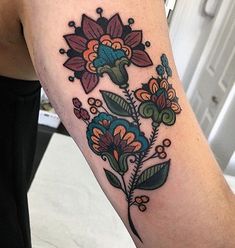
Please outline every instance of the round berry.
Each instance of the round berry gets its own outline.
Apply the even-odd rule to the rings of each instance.
[[[70,21],[68,24],[69,27],[74,27],[75,26],[75,22],[74,21]]]
[[[145,195],[141,196],[141,198],[143,203],[148,203],[149,201],[149,197]]]
[[[166,152],[163,152],[159,154],[159,158],[161,159],[165,159],[167,156]]]
[[[59,50],[60,54],[64,54],[65,53],[65,49],[62,48]]]
[[[102,14],[103,13],[103,9],[99,7],[99,8],[96,9],[96,13],[98,14]]]
[[[70,76],[68,77],[70,78],[68,78],[70,82],[74,82],[74,77]]]
[[[95,101],[95,106],[97,107],[101,107],[102,105],[102,101],[98,99]]]
[[[141,204],[142,202],[142,201],[141,197],[135,197],[135,201],[137,204]]]
[[[169,147],[171,145],[171,141],[169,139],[165,139],[163,140],[163,144],[165,147]]]
[[[129,18],[128,21],[128,23],[129,25],[134,24],[134,19],[133,18]]]
[[[91,97],[88,99],[88,104],[90,105],[94,105],[95,103],[95,98]]]
[[[151,45],[152,44],[148,41],[146,41],[145,44],[146,47],[150,47]]]
[[[91,106],[90,111],[92,114],[96,114],[98,112],[96,107],[92,107]]]
[[[138,205],[140,206],[138,207],[141,212],[147,211],[145,210],[147,209],[146,206],[144,204],[140,204],[142,205]]]
[[[157,153],[161,153],[164,152],[164,147],[161,145],[157,145],[159,146],[156,146],[155,150]]]

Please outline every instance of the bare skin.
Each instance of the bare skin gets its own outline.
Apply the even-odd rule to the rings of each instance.
[[[137,227],[142,236],[143,244],[133,233],[127,220],[125,197],[115,189],[110,186],[103,174],[103,168],[107,166],[105,162],[92,153],[86,142],[86,125],[78,120],[74,115],[71,100],[78,95],[84,107],[88,108],[87,97],[78,81],[72,84],[68,82],[69,71],[63,65],[65,58],[59,54],[58,50],[66,45],[62,37],[70,31],[66,25],[71,19],[80,24],[82,14],[86,14],[95,19],[95,9],[101,6],[101,1],[81,1],[77,7],[78,1],[73,0],[65,1],[59,0],[55,2],[47,0],[42,1],[30,0],[9,1],[5,0],[0,5],[0,29],[1,35],[0,50],[1,54],[0,69],[1,75],[30,80],[35,79],[37,75],[61,119],[83,153],[101,186],[128,229],[137,247],[147,248],[164,247],[194,247],[217,248],[224,247],[229,248],[235,247],[235,198],[225,181],[216,161],[197,123],[186,98],[174,64],[163,7],[163,1],[149,0],[143,5],[143,1],[113,1],[112,6],[109,0],[102,1],[102,7],[105,11],[106,15],[110,16],[118,12],[125,21],[132,15],[135,19],[135,26],[144,32],[146,40],[151,40],[152,44],[148,51],[154,65],[158,65],[161,54],[166,53],[172,66],[173,75],[171,80],[179,98],[182,111],[173,127],[164,127],[159,139],[163,139],[167,136],[171,139],[173,144],[169,151],[172,163],[167,184],[157,191],[149,194],[151,199],[148,211],[143,214],[137,211],[133,211],[134,219]],[[131,65],[128,69],[129,76],[133,83],[134,90],[140,87],[142,83],[156,73],[154,68],[140,69]],[[100,90],[111,90],[118,94],[119,90],[109,83],[109,78],[105,76],[92,93],[92,97],[100,97]],[[24,35],[22,34],[20,23],[24,26]],[[146,133],[150,133],[150,129],[146,128]],[[148,121],[143,124],[147,127]],[[31,58],[34,65],[32,67]]]

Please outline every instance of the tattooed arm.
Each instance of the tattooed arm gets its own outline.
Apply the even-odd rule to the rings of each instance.
[[[24,0],[21,12],[21,18],[24,28],[24,33],[35,68],[44,88],[66,127],[83,153],[102,188],[122,219],[138,247],[235,247],[234,223],[235,225],[234,197],[226,184],[206,141],[203,136],[187,101],[175,68],[168,36],[167,26],[164,14],[163,1],[155,0],[142,1],[138,0],[124,1],[95,0],[79,1]]]

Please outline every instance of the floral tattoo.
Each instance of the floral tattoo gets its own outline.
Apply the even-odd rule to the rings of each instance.
[[[76,97],[72,99],[75,116],[87,125],[86,135],[89,147],[95,154],[108,163],[109,169],[104,168],[104,173],[109,183],[115,188],[123,192],[127,205],[127,215],[130,227],[133,233],[143,242],[136,228],[131,216],[131,209],[137,207],[141,212],[145,212],[150,198],[147,192],[162,187],[167,179],[171,162],[167,154],[167,150],[171,145],[171,140],[167,138],[161,141],[157,141],[160,125],[172,126],[176,121],[176,116],[180,114],[181,110],[175,90],[169,82],[172,73],[167,56],[164,53],[161,57],[161,63],[156,68],[157,76],[151,78],[139,88],[134,90],[129,87],[128,73],[125,67],[133,64],[139,67],[146,67],[154,65],[145,48],[150,46],[150,42],[141,43],[143,39],[141,30],[132,30],[131,26],[135,21],[130,17],[128,21],[129,25],[123,25],[120,15],[116,14],[109,19],[102,16],[103,10],[98,7],[97,12],[100,16],[96,21],[83,14],[81,27],[76,27],[75,22],[69,22],[69,26],[75,29],[75,33],[66,35],[64,37],[69,47],[67,51],[60,49],[60,54],[65,54],[69,57],[63,65],[74,72],[74,76],[70,76],[69,80],[79,79],[86,94],[90,93],[96,86],[104,73],[108,74],[111,83],[119,86],[121,94],[116,94],[110,91],[100,90],[102,100],[92,97],[88,98],[89,111],[83,108],[81,101]],[[149,125],[153,129],[149,137],[143,132],[142,123],[144,119],[150,119]]]

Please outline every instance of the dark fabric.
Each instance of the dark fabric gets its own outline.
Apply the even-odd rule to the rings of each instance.
[[[31,180],[32,175],[34,154],[36,145],[37,127],[38,115],[40,100],[40,85],[38,81],[26,81],[13,79],[0,76],[0,88],[1,92],[0,107],[1,120],[0,123],[0,206],[0,247],[5,248],[31,248],[29,216],[28,212],[27,193]]]

